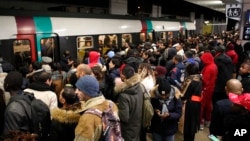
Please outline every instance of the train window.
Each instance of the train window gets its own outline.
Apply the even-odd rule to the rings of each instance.
[[[41,40],[41,48],[42,56],[48,56],[52,58],[52,59],[54,58],[54,54],[55,42],[54,38],[44,38],[42,39]]]
[[[153,41],[153,33],[148,33],[147,38],[147,40],[152,41]]]
[[[166,32],[161,32],[161,34],[160,38],[166,40],[167,36],[166,37]]]
[[[81,37],[77,37],[77,57],[80,62],[82,62],[83,58],[84,59],[86,52],[86,50],[90,50],[88,49],[93,48],[94,44],[93,43],[93,37],[91,36],[79,36]]]
[[[117,48],[118,46],[117,35],[113,34],[109,35],[99,35],[99,39],[98,37],[99,43],[99,48],[102,53],[103,56],[109,49],[113,48]]]
[[[132,43],[132,35],[130,34],[122,34],[122,47],[124,48],[125,47],[125,43]]]
[[[13,47],[15,62],[15,66],[18,68],[23,66],[27,66],[31,61],[30,58],[31,60],[31,52],[30,41],[28,40],[14,40],[13,43]]]

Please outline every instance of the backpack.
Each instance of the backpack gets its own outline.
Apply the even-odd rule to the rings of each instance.
[[[28,96],[30,100],[22,99],[24,100],[17,100],[15,101],[22,105],[25,110],[26,114],[27,115],[28,115],[30,122],[29,129],[31,130],[28,132],[33,133],[38,135],[38,141],[42,141],[49,140],[50,126],[51,117],[50,116],[50,111],[48,107],[44,102],[39,99],[36,99],[33,94],[34,93],[24,92],[23,95],[27,95]],[[28,103],[29,106],[30,104],[31,110],[31,114],[28,114],[28,112],[23,103],[24,102]]]
[[[154,113],[154,110],[152,104],[151,105],[150,95],[142,84],[140,84],[140,86],[143,92],[143,105],[142,114],[143,112],[142,119],[142,126],[143,128],[147,128],[151,125],[151,121],[153,117]]]
[[[109,108],[104,110],[103,112],[97,109],[89,109],[84,112],[85,113],[87,113],[96,115],[102,119],[102,134],[100,139],[98,140],[101,141],[113,141],[111,140],[118,141],[124,141],[123,137],[122,139],[121,131],[120,120],[118,116],[116,115],[115,114],[112,109],[113,109],[114,103],[112,101],[108,100],[109,102]]]

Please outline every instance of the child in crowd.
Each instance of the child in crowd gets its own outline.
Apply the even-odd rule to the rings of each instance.
[[[244,93],[248,92],[249,94],[250,90],[250,61],[246,61],[242,63],[240,68],[239,71],[239,75],[240,75],[242,79],[241,80],[242,86],[243,84]]]

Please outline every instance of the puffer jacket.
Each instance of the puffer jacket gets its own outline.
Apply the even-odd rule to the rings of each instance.
[[[136,74],[130,78],[123,83],[115,86],[115,93],[118,93],[118,97],[117,102],[118,103],[119,115],[121,122],[121,127],[122,135],[125,141],[139,141],[140,139],[140,134],[142,119],[143,94],[142,89],[140,86],[140,75]]]

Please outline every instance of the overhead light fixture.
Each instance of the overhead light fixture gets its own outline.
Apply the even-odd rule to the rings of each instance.
[[[203,22],[206,24],[209,24],[209,21],[208,20]]]
[[[203,22],[207,25],[227,25],[228,23],[228,18],[226,18],[226,22],[224,23],[209,23],[209,20],[208,22],[206,21]]]

